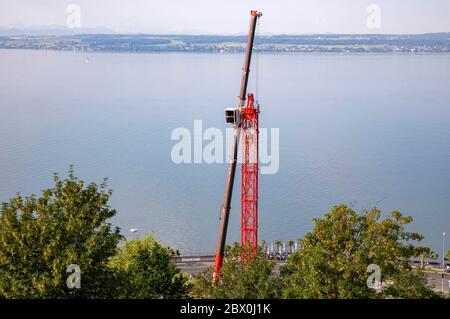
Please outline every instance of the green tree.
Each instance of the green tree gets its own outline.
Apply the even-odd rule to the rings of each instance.
[[[44,190],[40,197],[34,196],[24,198],[19,194],[8,202],[2,203],[0,211],[0,296],[7,298],[83,298],[87,297],[96,298],[113,297],[115,293],[114,286],[114,275],[107,266],[108,259],[116,253],[116,246],[122,237],[117,228],[113,229],[108,221],[117,212],[109,207],[108,202],[112,192],[106,189],[106,179],[98,186],[94,182],[88,185],[74,176],[73,168],[71,167],[67,179],[62,180],[55,174],[54,179],[55,187]],[[66,271],[70,264],[77,264],[81,271],[81,289],[68,289],[66,282],[68,275]]]
[[[298,250],[301,249],[303,241],[303,239],[297,239],[297,246],[298,244],[297,248]]]
[[[282,244],[282,241],[280,240],[275,240],[274,243],[276,247],[276,253],[277,255],[280,251],[280,248]]]
[[[418,256],[420,259],[420,264],[421,269],[424,269],[425,265],[425,259],[430,258],[430,259],[434,259],[438,258],[438,255],[428,247],[422,246],[420,246],[415,248],[415,252],[414,256]]]
[[[294,242],[293,240],[289,240],[288,242],[287,240],[287,244],[289,248],[290,253],[291,253],[293,252]]]
[[[120,290],[117,297],[124,298],[133,298],[137,299],[152,298],[182,298],[187,296],[190,286],[186,277],[180,273],[171,259],[180,253],[168,247],[164,247],[157,241],[153,237],[148,235],[142,239],[137,239],[126,242],[117,255],[111,259],[109,265],[111,269],[118,274],[120,285]]]
[[[293,298],[376,298],[384,295],[368,287],[367,282],[368,276],[367,267],[372,264],[378,265],[381,270],[381,279],[385,285],[390,285],[397,288],[390,291],[393,297],[407,297],[408,288],[401,285],[405,283],[403,275],[411,270],[407,259],[414,255],[414,246],[409,241],[423,239],[420,234],[406,231],[404,226],[412,222],[412,218],[403,216],[397,211],[392,212],[388,218],[381,220],[381,212],[376,208],[359,215],[345,205],[336,206],[321,219],[314,219],[315,229],[306,235],[302,243],[300,251],[291,255],[286,266],[282,270],[282,274],[286,281],[287,288],[284,292],[284,297]],[[428,292],[422,296],[427,297],[430,289],[417,279],[418,291]]]
[[[422,271],[411,269],[412,270],[403,271],[395,275],[392,279],[392,284],[387,286],[381,295],[384,296],[395,296],[396,298],[413,299],[437,299],[442,297],[441,295],[433,291],[432,287],[428,285],[426,275]]]
[[[271,261],[261,255],[257,258],[247,261],[243,261],[240,257],[243,250],[239,247],[233,247],[226,252],[224,263],[221,272],[220,280],[217,287],[213,287],[213,268],[210,267],[195,277],[193,283],[194,284],[192,296],[200,298],[251,299],[262,299],[279,298],[282,296],[283,284],[282,280],[274,273],[275,261]]]
[[[262,252],[264,255],[267,251],[267,242],[264,240],[262,240],[260,245],[262,250]]]

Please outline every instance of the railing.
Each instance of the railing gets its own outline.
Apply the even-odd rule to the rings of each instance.
[[[202,253],[186,253],[185,255],[177,256],[173,257],[173,261],[177,263],[188,262],[210,262],[214,261],[215,255],[214,253],[208,253],[204,252]]]

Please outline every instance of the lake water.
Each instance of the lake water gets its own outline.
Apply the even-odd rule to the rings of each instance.
[[[130,228],[140,228],[139,234],[154,233],[162,242],[191,253],[214,251],[219,227],[219,212],[225,184],[226,164],[174,164],[171,159],[171,132],[177,127],[193,128],[194,119],[202,119],[204,127],[225,128],[224,108],[235,105],[239,89],[243,56],[236,54],[85,54],[37,51],[1,50],[0,55],[0,201],[6,200],[18,192],[28,196],[52,185],[52,172],[66,173],[70,164],[74,164],[77,175],[86,181],[98,181],[107,176],[114,192],[111,204],[119,213],[112,221],[128,234]],[[280,128],[280,166],[277,174],[260,176],[260,238],[268,241],[297,239],[313,228],[312,219],[323,215],[335,203],[348,203],[358,211],[376,206],[387,212],[396,209],[416,219],[410,229],[419,231],[427,238],[423,241],[441,253],[442,231],[448,232],[446,247],[450,248],[450,55],[346,55],[304,54],[288,55],[264,54],[259,56],[258,97],[262,108],[260,126]],[[239,240],[239,185],[232,206],[228,242]],[[255,78],[250,80],[250,90],[255,89]]]

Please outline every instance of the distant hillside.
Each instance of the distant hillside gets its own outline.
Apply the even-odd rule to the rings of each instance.
[[[213,52],[220,53],[244,51],[247,41],[246,36],[202,35],[178,35],[138,34],[89,34],[96,30],[92,28],[84,34],[56,34],[60,29],[54,29],[55,35],[14,35],[0,36],[0,48],[19,49],[69,50],[76,51],[97,52]],[[355,52],[359,53],[376,52],[450,52],[450,33],[432,33],[430,34],[406,35],[360,34],[356,35],[336,34],[288,35],[259,36],[255,41],[255,50],[263,52]],[[77,28],[78,32],[84,31]]]

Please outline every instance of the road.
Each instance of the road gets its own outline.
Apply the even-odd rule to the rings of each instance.
[[[176,265],[182,273],[187,273],[193,276],[203,271],[208,267],[214,265],[214,256],[192,256],[186,257],[180,256],[182,257],[175,257],[174,260]]]
[[[442,289],[442,273],[438,272],[425,271],[426,275],[427,275],[428,283],[432,286],[433,286],[435,291],[441,291]],[[450,289],[449,286],[450,277],[450,273],[445,273],[444,276],[444,292],[448,293]]]

